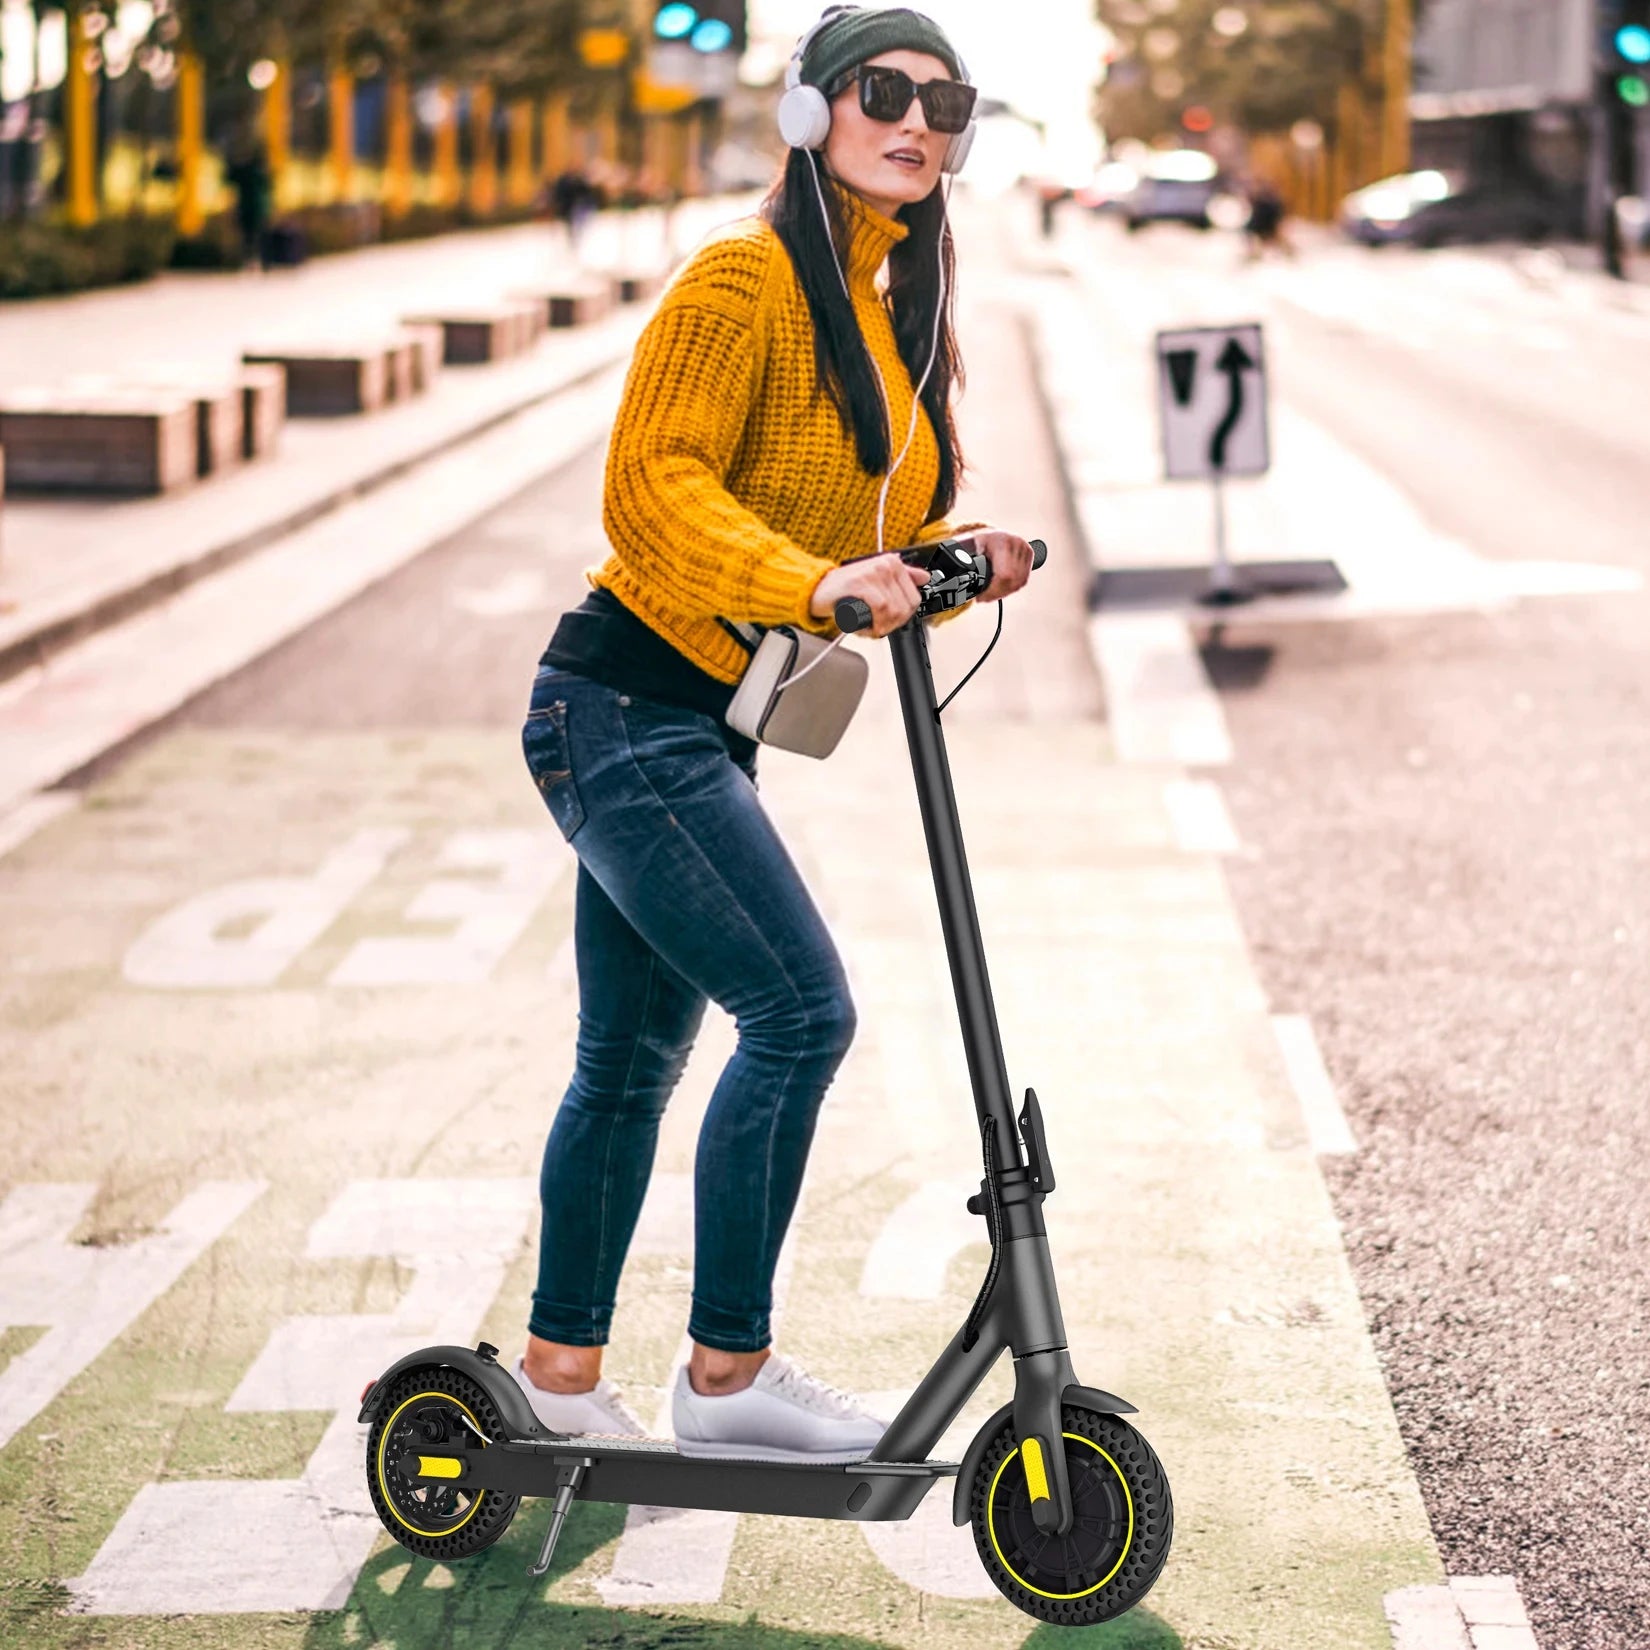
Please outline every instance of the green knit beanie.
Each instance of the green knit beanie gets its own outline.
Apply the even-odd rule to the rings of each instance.
[[[904,49],[927,53],[942,60],[955,78],[965,78],[960,58],[943,31],[933,20],[909,8],[880,9],[845,7],[841,16],[832,19],[816,34],[803,55],[800,82],[828,90],[844,73],[887,51]]]

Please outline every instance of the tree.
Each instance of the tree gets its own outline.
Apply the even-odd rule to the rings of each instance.
[[[1305,118],[1333,131],[1339,90],[1349,80],[1363,79],[1378,65],[1384,26],[1384,0],[1185,0],[1168,13],[1151,9],[1141,0],[1100,0],[1100,18],[1119,39],[1117,61],[1101,93],[1101,118],[1110,136],[1151,139],[1179,131],[1182,110],[1193,103],[1210,108],[1218,122],[1253,132],[1282,130]]]

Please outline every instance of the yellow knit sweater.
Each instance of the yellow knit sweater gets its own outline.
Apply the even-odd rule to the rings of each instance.
[[[755,217],[732,223],[701,246],[678,271],[636,345],[608,449],[603,518],[612,550],[605,562],[584,572],[706,672],[725,683],[738,680],[748,657],[715,620],[794,625],[831,637],[835,624],[808,611],[819,578],[839,562],[875,552],[879,477],[866,474],[832,401],[817,389],[811,314],[783,245],[767,222]],[[842,190],[854,232],[844,270],[860,327],[887,386],[893,457],[904,443],[914,391],[876,280],[890,250],[909,230]],[[959,529],[926,519],[940,469],[936,438],[925,409],[889,491],[884,524],[884,548],[934,541]]]

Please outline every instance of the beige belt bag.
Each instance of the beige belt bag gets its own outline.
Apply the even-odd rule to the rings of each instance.
[[[868,664],[862,654],[845,646],[836,646],[809,632],[785,624],[764,630],[723,621],[723,625],[752,655],[726,713],[726,724],[749,739],[821,759],[833,753],[858,707],[868,681]]]

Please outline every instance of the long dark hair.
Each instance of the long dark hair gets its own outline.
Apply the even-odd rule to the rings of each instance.
[[[795,148],[760,210],[787,250],[813,319],[817,387],[832,400],[845,427],[852,431],[861,468],[880,478],[895,456],[888,424],[867,347],[841,281],[833,251],[846,269],[851,229],[836,188],[822,173],[821,185],[831,226],[828,241],[809,152]],[[934,361],[921,397],[936,435],[940,458],[939,477],[929,511],[930,520],[945,515],[953,505],[964,465],[950,404],[952,389],[965,381],[954,329],[955,257],[940,184],[923,200],[902,206],[898,215],[911,231],[890,253],[888,301],[897,345],[914,387],[927,364],[940,294],[940,260],[944,261],[946,301]]]

